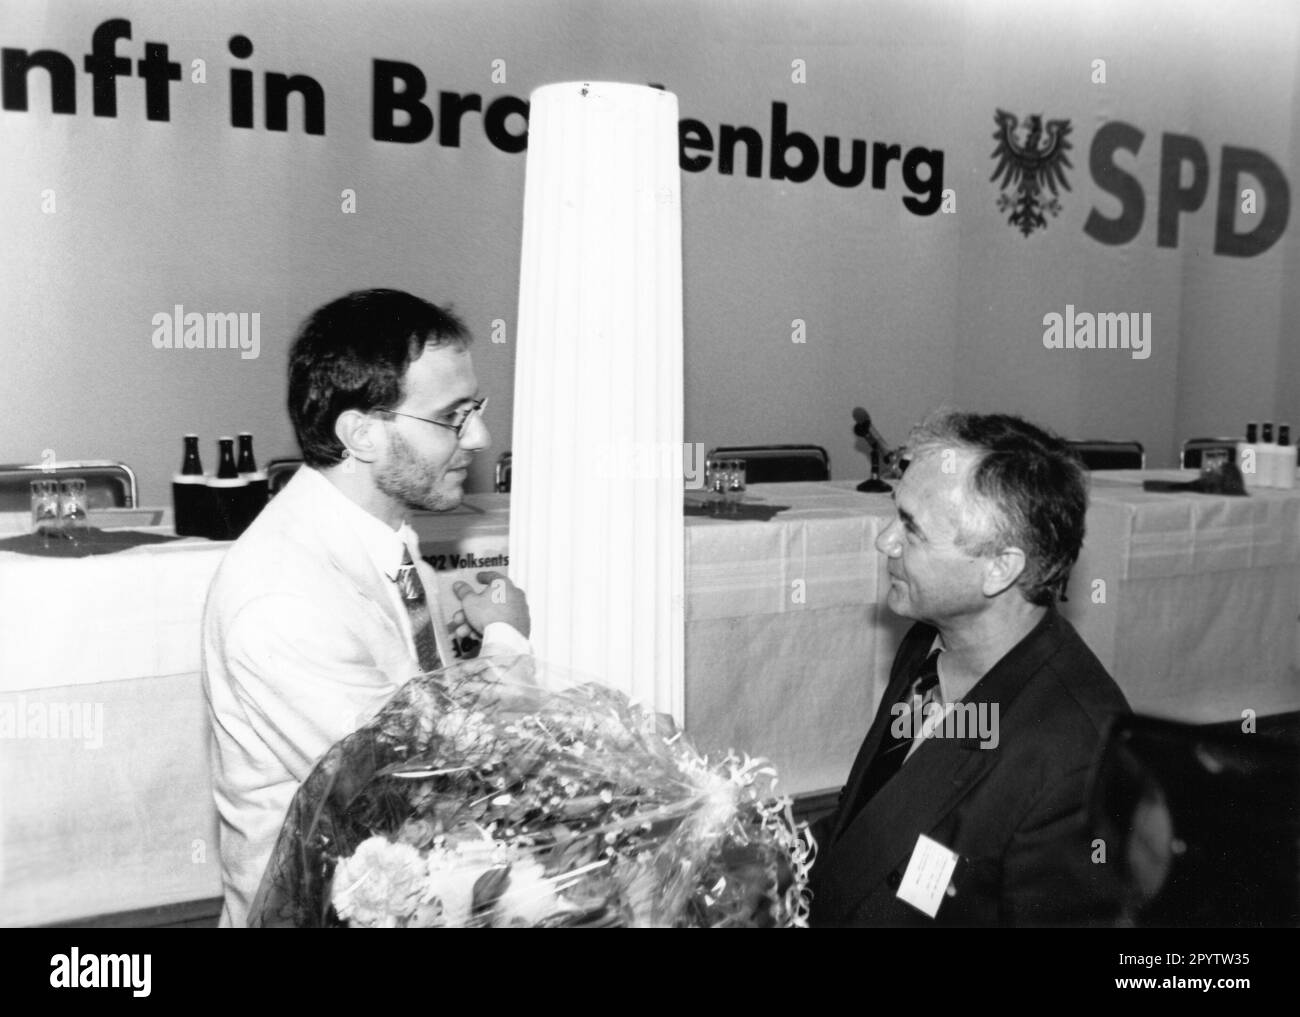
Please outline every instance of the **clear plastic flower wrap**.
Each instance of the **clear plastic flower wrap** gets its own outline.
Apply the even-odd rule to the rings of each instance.
[[[353,927],[573,926],[668,927],[806,926],[807,878],[815,847],[805,824],[794,824],[788,799],[773,796],[775,773],[764,761],[729,754],[713,763],[698,754],[673,724],[600,683],[577,681],[530,657],[508,659],[481,658],[412,679],[364,726],[335,745],[318,763],[294,798],[250,912],[250,926]]]

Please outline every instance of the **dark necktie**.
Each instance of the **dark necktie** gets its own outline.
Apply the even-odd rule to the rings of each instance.
[[[411,622],[418,659],[422,671],[438,670],[442,665],[437,648],[432,619],[422,583],[408,549],[404,547],[402,562],[399,568],[396,581]]]
[[[926,659],[899,702],[910,705],[912,723],[904,732],[904,736],[896,738],[893,734],[897,712],[891,711],[889,723],[875,756],[869,765],[853,810],[855,814],[899,771],[913,744],[913,737],[920,728],[926,707],[939,698],[937,661],[941,650],[935,649]]]

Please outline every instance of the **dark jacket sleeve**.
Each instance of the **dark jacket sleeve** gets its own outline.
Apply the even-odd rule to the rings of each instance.
[[[1000,924],[1022,926],[1113,926],[1121,911],[1121,884],[1117,874],[1120,860],[1111,853],[1117,846],[1090,839],[1083,803],[1090,767],[1081,767],[1069,771],[1039,792],[1014,832],[1004,858]]]

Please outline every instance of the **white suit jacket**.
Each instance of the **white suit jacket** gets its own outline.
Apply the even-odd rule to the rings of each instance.
[[[407,526],[396,532],[346,497],[318,471],[304,466],[229,550],[210,587],[203,622],[203,679],[211,720],[211,758],[216,805],[220,816],[220,849],[225,896],[221,925],[242,927],[293,795],[319,759],[332,745],[364,724],[401,685],[420,671],[409,620],[393,580],[404,543],[411,549],[429,601],[440,654],[445,663],[453,663],[446,626],[438,604],[435,572],[420,558],[416,536]],[[494,622],[484,634],[483,653],[529,653],[528,643],[513,627]]]

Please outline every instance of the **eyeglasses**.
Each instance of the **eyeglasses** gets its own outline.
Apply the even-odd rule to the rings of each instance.
[[[432,424],[452,430],[456,433],[458,439],[462,438],[465,430],[473,418],[483,410],[488,401],[488,397],[483,397],[460,410],[454,422],[442,421],[390,410],[376,410],[375,412],[417,420]]]

